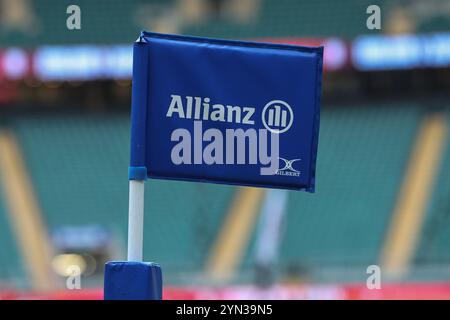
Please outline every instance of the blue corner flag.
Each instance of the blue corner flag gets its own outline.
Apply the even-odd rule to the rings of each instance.
[[[129,174],[130,179],[153,178],[198,181],[249,186],[303,190],[314,192],[316,158],[318,142],[323,48],[224,40],[143,32],[134,45],[133,70],[131,159]]]
[[[315,192],[315,174],[319,129],[323,48],[224,40],[143,32],[134,44],[133,57],[132,110],[131,121],[131,154],[129,171],[130,195],[128,241],[128,262],[108,262],[105,267],[104,299],[162,299],[162,274],[158,264],[142,262],[144,195],[144,181],[148,178],[180,180],[299,190]]]

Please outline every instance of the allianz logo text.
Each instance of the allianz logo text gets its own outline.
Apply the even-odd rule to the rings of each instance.
[[[263,107],[261,114],[261,121],[264,128],[254,128],[256,118],[256,108],[249,106],[241,107],[241,106],[218,103],[213,103],[209,97],[182,96],[173,94],[165,116],[169,118],[176,117],[180,119],[192,120],[193,125],[189,129],[185,127],[175,129],[171,134],[171,141],[176,143],[171,150],[171,159],[173,164],[178,165],[206,164],[211,165],[243,165],[247,164],[254,165],[260,165],[260,175],[280,175],[279,168],[279,144],[279,136],[292,127],[294,115],[292,108],[283,100],[272,100]],[[210,127],[210,122],[221,122],[232,123],[234,128],[221,129]],[[208,122],[208,130],[203,130],[203,122]],[[244,127],[236,128],[236,124]]]

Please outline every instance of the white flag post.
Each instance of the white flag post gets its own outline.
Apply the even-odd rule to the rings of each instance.
[[[128,236],[128,244],[127,261],[143,262],[143,230],[144,208],[144,189],[145,185],[144,181],[138,180],[129,180],[129,213]]]
[[[111,261],[106,263],[105,268],[104,295],[105,300],[158,300],[162,299],[162,271],[158,264],[150,262],[143,262],[143,238],[144,206],[144,188],[145,184],[143,178],[146,172],[145,168],[139,167],[137,168],[130,168],[129,193],[129,213],[127,261]]]

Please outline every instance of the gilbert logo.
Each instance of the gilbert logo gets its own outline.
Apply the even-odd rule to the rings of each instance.
[[[292,176],[296,177],[300,176],[300,171],[294,168],[293,165],[296,162],[302,160],[300,159],[294,159],[290,160],[283,158],[280,157],[277,159],[282,160],[280,161],[284,163],[284,165],[279,167],[276,174],[279,175],[288,176]]]

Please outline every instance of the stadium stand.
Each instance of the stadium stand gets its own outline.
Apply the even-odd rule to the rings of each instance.
[[[330,267],[357,267],[377,263],[385,233],[401,183],[421,114],[418,108],[383,105],[371,108],[324,110],[318,160],[318,186],[322,201],[315,201],[315,195],[289,192],[288,214],[282,241],[279,264],[280,270],[305,270],[313,276],[314,270]],[[60,116],[19,118],[13,121],[13,127],[21,146],[50,233],[60,226],[96,224],[104,225],[115,232],[120,242],[125,243],[126,237],[128,136],[129,122],[126,116],[79,117],[73,115],[69,117]],[[146,192],[145,245],[145,256],[162,263],[169,281],[179,281],[179,275],[200,272],[205,264],[208,254],[223,221],[235,189],[227,186],[165,181],[150,181]],[[254,235],[240,270],[248,272],[253,266]],[[126,248],[122,244],[121,257]]]
[[[325,0],[305,1],[277,0],[247,0],[245,4],[235,5],[240,1],[194,0],[110,1],[105,0],[95,1],[81,0],[76,2],[82,10],[82,29],[69,33],[65,27],[67,17],[66,8],[73,2],[56,0],[38,1],[15,1],[1,0],[0,6],[5,12],[13,9],[15,16],[2,18],[0,9],[0,42],[9,45],[33,46],[47,44],[58,44],[93,43],[97,44],[120,43],[128,43],[134,40],[138,31],[144,29],[160,32],[242,39],[264,37],[336,37],[351,39],[362,34],[374,34],[380,31],[366,29],[366,8],[370,5],[377,5],[385,12],[393,12],[385,16],[386,29],[381,32],[431,32],[449,30],[450,21],[445,14],[445,1],[433,0],[432,11],[423,11],[419,1],[379,0],[375,1],[367,0],[354,1],[350,0],[336,1]]]
[[[240,1],[196,1],[177,0],[164,1],[160,0],[144,1],[137,0],[123,1],[113,1],[101,0],[93,2],[86,0],[76,1],[82,10],[82,29],[75,32],[68,32],[64,27],[67,19],[66,8],[73,2],[56,0],[40,1],[13,1],[1,0],[4,11],[14,10],[16,18],[1,19],[0,9],[0,42],[9,45],[22,45],[33,46],[47,44],[90,43],[128,43],[134,40],[138,31],[144,29],[161,32],[232,38],[283,37],[291,36],[322,37],[338,37],[350,39],[362,34],[380,32],[366,29],[365,12],[367,7],[374,4],[379,5],[384,12],[397,8],[404,10],[402,21],[409,26],[409,31],[441,31],[448,30],[450,23],[446,16],[420,16],[420,1],[412,1],[405,3],[399,0],[392,1],[380,0],[375,1],[367,0],[354,1],[350,0],[336,1],[325,0],[305,1],[277,0],[250,0],[234,9],[232,4]],[[397,30],[398,16],[386,17],[388,30]],[[444,10],[442,2],[434,0],[434,7],[437,12]],[[197,8],[188,10],[180,10],[180,8]],[[243,13],[242,7],[247,8]]]
[[[15,10],[17,19],[10,21],[3,21],[0,33],[0,42],[12,45],[24,45],[31,46],[47,44],[88,43],[94,43],[129,42],[136,37],[136,29],[130,27],[129,19],[133,20],[133,13],[136,9],[138,1],[107,1],[103,0],[94,2],[83,0],[76,2],[82,9],[83,26],[81,32],[67,32],[66,23],[67,16],[66,8],[73,3],[69,1],[48,0],[50,1],[33,1],[29,2],[19,1],[9,1],[2,4],[14,7],[9,10]]]
[[[322,282],[327,269],[329,279],[337,279],[330,270],[348,270],[348,277],[340,276],[339,281],[355,280],[352,271],[365,269],[368,264],[378,264],[383,242],[419,125],[423,118],[422,109],[412,106],[379,105],[375,107],[324,109],[318,161],[318,190],[322,201],[314,201],[315,195],[292,192],[288,195],[288,209],[277,269],[286,276]],[[22,149],[49,232],[64,226],[99,224],[106,226],[113,231],[122,244],[118,255],[123,258],[125,251],[127,196],[126,170],[128,159],[129,122],[127,116],[71,116],[36,117],[30,116],[17,118],[10,122]],[[162,264],[165,271],[165,280],[170,284],[192,283],[204,268],[213,243],[219,232],[236,188],[226,186],[166,181],[149,181],[146,193],[145,256]],[[444,266],[449,263],[448,203],[450,150],[447,146],[433,191],[420,242],[415,253],[413,267]],[[0,253],[0,287],[12,283],[17,287],[26,286],[26,276],[2,195],[0,203],[0,239],[2,246]],[[255,231],[237,274],[247,276],[254,266]],[[428,279],[437,279],[439,275],[428,275]],[[356,272],[363,277],[364,272]]]
[[[414,146],[427,106],[418,102],[394,103],[352,102],[347,107],[338,105],[328,96],[322,112],[317,174],[317,194],[288,191],[287,211],[276,269],[283,277],[316,281],[359,281],[365,285],[366,266],[381,263],[380,259]],[[29,48],[51,45],[91,44],[130,44],[141,30],[238,39],[281,38],[315,38],[336,37],[348,44],[363,34],[437,32],[450,30],[447,0],[420,1],[386,0],[316,0],[312,1],[270,0],[223,1],[219,0],[182,0],[76,1],[82,10],[82,29],[68,33],[66,27],[66,8],[74,2],[66,0],[0,0],[0,49],[12,47]],[[40,103],[26,107],[4,121],[17,138],[47,230],[51,234],[63,227],[101,225],[111,232],[117,245],[114,258],[124,259],[126,250],[128,198],[129,121],[128,107],[121,102],[98,115],[86,112],[82,114],[64,113],[73,104],[83,104],[67,95],[60,107],[36,117]],[[229,186],[196,183],[150,180],[146,186],[146,204],[144,258],[162,264],[165,283],[195,285],[205,277],[208,260],[232,206],[237,189]],[[447,145],[429,196],[425,197],[425,219],[419,221],[420,237],[412,251],[413,259],[405,267],[449,269],[450,260],[450,131],[446,140]],[[10,218],[4,191],[0,182],[0,287],[27,287],[30,276]],[[403,81],[399,73],[364,73],[363,77],[349,81],[348,68],[342,74],[326,73],[325,77],[338,79],[342,85],[372,91],[382,101],[393,98],[399,90],[406,95],[414,92],[393,85]],[[242,250],[244,257],[239,256],[235,277],[248,282],[254,269],[258,222],[256,213]],[[42,93],[27,92],[21,96],[44,96],[51,87],[63,95],[67,86],[90,86],[94,104],[101,99],[100,83],[41,83],[26,79],[20,86],[33,87]],[[366,7],[373,3],[382,8],[383,30],[368,30],[366,26]],[[433,87],[438,79],[447,77],[444,72],[425,77],[416,71],[411,79],[425,87]],[[432,269],[423,277],[415,273],[407,280],[449,280],[450,272],[439,274]],[[375,92],[377,81],[393,88],[387,94]],[[358,83],[365,75],[374,87]],[[349,272],[337,276],[332,270]],[[446,112],[450,123],[450,108]],[[6,85],[4,91],[13,92]],[[430,91],[434,99],[442,101]]]
[[[367,32],[365,25],[365,17],[357,12],[364,12],[368,5],[373,4],[383,5],[384,1],[331,1],[325,0],[311,1],[268,0],[262,1],[259,12],[260,18],[239,23],[233,20],[230,16],[189,25],[183,29],[183,33],[205,36],[211,36],[228,38],[279,37],[294,35],[298,36],[315,37],[339,36],[343,38],[350,38]]]

